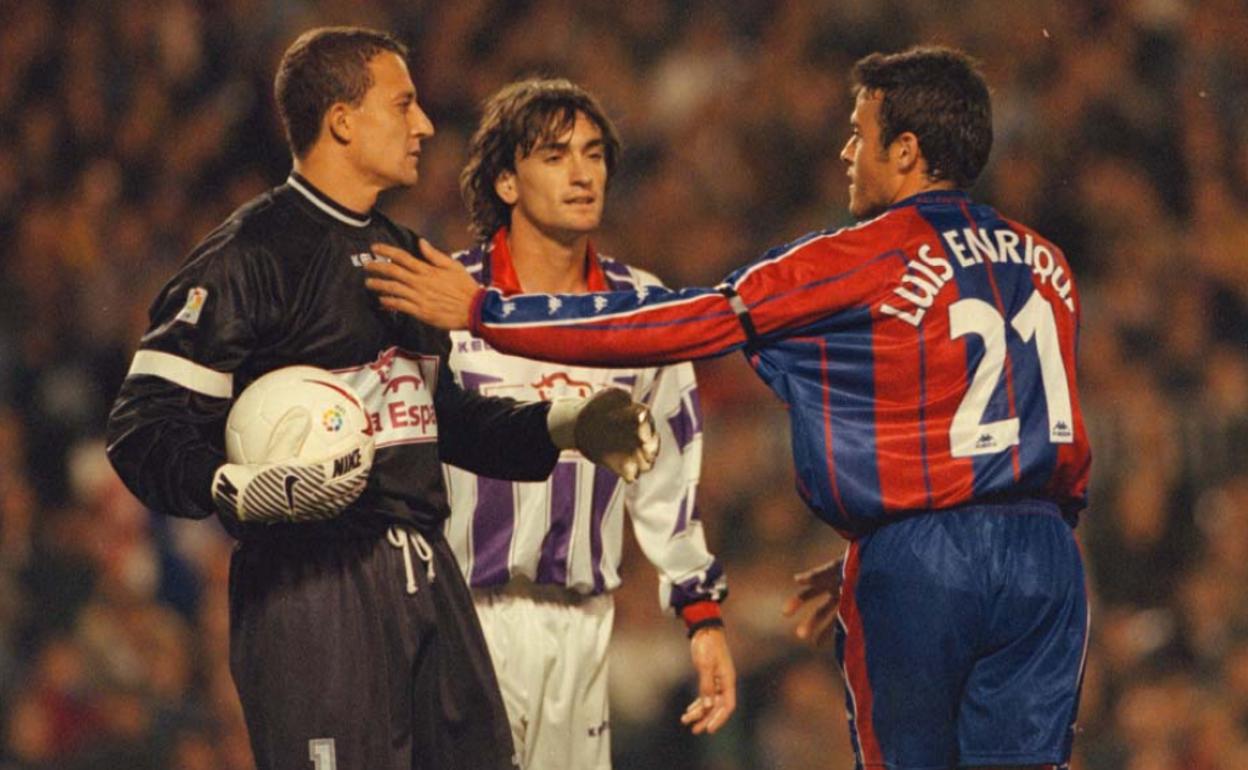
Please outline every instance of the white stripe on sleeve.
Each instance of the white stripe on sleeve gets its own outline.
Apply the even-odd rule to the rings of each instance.
[[[127,376],[142,375],[153,375],[201,394],[218,398],[231,398],[233,394],[233,374],[219,372],[184,358],[172,354],[150,350],[138,350],[135,355]]]

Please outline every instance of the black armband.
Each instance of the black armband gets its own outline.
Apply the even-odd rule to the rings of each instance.
[[[718,291],[724,295],[742,327],[747,341],[746,348],[754,348],[759,341],[757,332],[747,306],[738,293],[731,286],[723,285],[718,287]]]

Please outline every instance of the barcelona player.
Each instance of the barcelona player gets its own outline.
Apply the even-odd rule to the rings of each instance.
[[[465,326],[500,350],[529,357],[597,365],[661,364],[743,350],[754,369],[789,406],[798,490],[811,509],[850,540],[838,580],[818,569],[798,598],[836,603],[835,645],[845,678],[858,767],[912,770],[958,767],[1055,768],[1069,762],[1089,622],[1082,562],[1072,531],[1085,500],[1091,456],[1076,390],[1075,361],[1080,302],[1062,250],[1041,235],[967,196],[987,160],[992,140],[990,99],[985,80],[965,53],[923,46],[893,55],[873,54],[855,63],[850,136],[842,152],[850,183],[850,208],[859,225],[814,233],[765,254],[712,288],[515,297],[479,288],[443,255],[427,250],[425,263],[391,247],[375,247],[392,262],[375,266],[369,283],[386,305],[445,327]]]

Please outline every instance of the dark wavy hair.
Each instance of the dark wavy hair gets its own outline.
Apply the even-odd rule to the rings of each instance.
[[[961,51],[940,46],[922,46],[891,54],[874,53],[859,60],[852,69],[853,94],[863,91],[882,94],[880,114],[881,143],[885,148],[904,131],[916,134],[931,179],[952,181],[959,189],[970,188],[987,162],[993,139],[989,90],[976,61]]]
[[[480,240],[487,240],[500,228],[510,224],[511,208],[496,195],[495,182],[501,173],[515,170],[516,157],[526,157],[540,144],[560,137],[571,129],[579,112],[598,125],[603,137],[606,168],[609,181],[622,148],[615,128],[596,99],[584,89],[565,79],[528,78],[507,85],[486,100],[481,121],[471,140],[468,160],[460,175],[460,189],[470,215],[472,233]]]
[[[275,96],[290,148],[295,157],[303,157],[319,137],[323,117],[333,104],[341,102],[354,106],[359,104],[374,82],[367,64],[378,54],[389,51],[407,60],[408,48],[388,33],[360,27],[321,27],[305,32],[286,50],[280,62],[275,79]]]

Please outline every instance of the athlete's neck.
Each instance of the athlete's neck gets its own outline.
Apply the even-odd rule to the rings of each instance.
[[[367,182],[346,162],[332,153],[319,151],[316,146],[302,158],[293,158],[293,169],[324,194],[340,205],[363,216],[367,215],[375,204],[381,188]]]
[[[956,189],[954,183],[948,180],[930,180],[924,172],[903,177],[889,205],[894,204],[918,194],[928,192]]]
[[[549,293],[585,293],[588,289],[586,274],[586,261],[589,239],[588,233],[573,236],[565,241],[539,230],[522,217],[513,216],[507,240],[517,278],[525,292]]]

